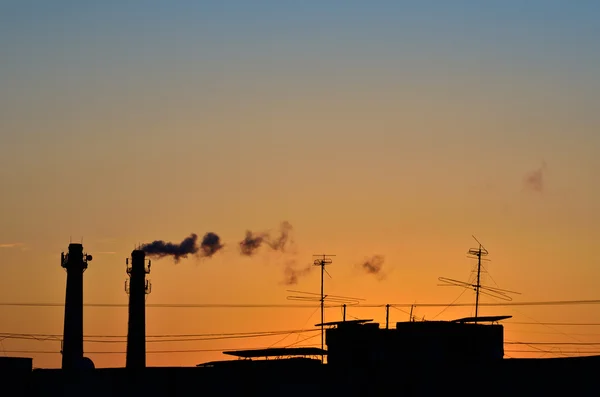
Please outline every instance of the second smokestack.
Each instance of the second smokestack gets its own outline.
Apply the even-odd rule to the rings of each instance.
[[[129,312],[127,342],[126,364],[126,368],[139,369],[146,367],[146,345],[145,322],[145,295],[149,293],[151,288],[150,283],[146,280],[145,276],[150,273],[150,268],[151,264],[149,260],[146,268],[145,253],[143,250],[134,250],[131,254],[131,262],[126,261],[127,266],[126,270],[130,278],[129,283],[126,283],[126,290],[129,294]]]

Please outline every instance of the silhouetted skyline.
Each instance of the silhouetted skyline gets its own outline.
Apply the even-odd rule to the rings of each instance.
[[[147,296],[147,335],[194,335],[301,329],[320,320],[313,308],[283,309],[290,288],[318,294],[321,274],[312,263],[314,252],[336,253],[336,261],[325,277],[326,294],[364,298],[369,302],[455,302],[451,308],[414,306],[412,316],[446,320],[473,315],[472,293],[437,286],[440,275],[469,281],[471,235],[481,236],[494,254],[485,265],[485,285],[520,291],[527,301],[578,300],[597,297],[600,267],[588,248],[600,241],[600,191],[596,169],[600,169],[600,123],[597,106],[600,101],[600,3],[501,0],[497,2],[246,2],[68,2],[8,2],[0,8],[2,63],[0,70],[0,220],[0,302],[51,304],[64,300],[65,275],[57,257],[70,241],[81,242],[95,258],[84,278],[86,349],[98,368],[124,363],[124,339],[109,343],[91,336],[123,336],[127,321],[126,306],[92,307],[92,303],[127,304],[125,260],[137,246],[144,245],[152,262],[152,294]],[[506,340],[536,342],[594,341],[590,326],[566,325],[554,331],[539,323],[596,324],[599,308],[589,305],[506,307],[516,321],[506,325]],[[42,306],[0,306],[1,332],[53,335],[49,337],[2,340],[5,351],[52,351],[33,354],[36,367],[60,367],[61,308]],[[298,342],[300,334],[248,338],[150,342],[148,348],[176,352],[147,354],[150,366],[189,365],[222,357],[218,349],[276,346]],[[385,320],[385,308],[347,306],[346,317]],[[391,307],[391,321],[410,318],[411,307]],[[514,356],[536,357],[545,354],[523,346]],[[340,319],[341,306],[325,310],[325,319]],[[235,307],[224,313],[223,305],[245,303],[269,307]],[[495,315],[496,307],[482,306],[484,314]],[[197,303],[220,307],[185,307]]]

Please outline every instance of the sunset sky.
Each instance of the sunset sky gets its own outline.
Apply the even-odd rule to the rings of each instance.
[[[159,239],[178,242],[193,233],[217,232],[226,246],[211,258],[153,259],[149,304],[247,303],[290,304],[288,288],[318,293],[321,282],[316,268],[293,286],[282,285],[286,263],[311,264],[315,253],[336,254],[325,283],[326,293],[363,298],[365,304],[423,303],[475,302],[473,291],[438,286],[438,276],[468,281],[474,264],[465,253],[476,245],[474,234],[490,252],[484,284],[519,292],[513,301],[546,301],[600,298],[600,260],[594,250],[600,240],[600,50],[600,3],[593,1],[421,1],[213,1],[6,1],[0,4],[0,220],[0,303],[64,303],[66,275],[59,262],[70,241],[81,242],[94,258],[84,276],[84,300],[88,303],[127,304],[125,261],[135,246]],[[201,334],[308,329],[320,321],[318,309],[252,309],[148,308],[147,335]],[[600,306],[589,306],[481,307],[480,315],[512,314],[505,327],[506,341],[600,342],[600,326],[548,326],[518,322],[563,322],[600,323]],[[200,350],[284,346],[298,341],[298,335],[241,339],[148,343],[148,365],[190,365],[226,357],[217,351],[156,354],[151,350]],[[63,334],[63,307],[0,307],[0,333]],[[116,343],[85,342],[86,351],[125,351],[127,306],[84,308],[85,335],[122,336]],[[276,231],[283,220],[292,224],[293,249],[283,253],[263,247],[253,257],[240,256],[239,243],[248,231]],[[60,342],[3,339],[0,351],[55,351],[51,354],[4,353],[34,358],[34,367],[60,367]],[[415,316],[447,320],[475,314],[472,307],[450,308],[417,308]],[[125,366],[125,354],[90,354],[97,367]],[[384,255],[383,278],[368,274],[358,265],[371,256]],[[348,308],[348,316],[385,321],[384,308]],[[507,356],[536,358],[544,354],[528,346],[506,345]],[[409,320],[407,313],[391,310],[390,322]],[[328,309],[325,320],[341,320],[340,309]],[[598,353],[600,346],[577,349]],[[319,336],[301,344],[319,344]]]

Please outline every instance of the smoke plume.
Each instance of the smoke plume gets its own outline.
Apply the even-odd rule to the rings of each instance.
[[[257,234],[250,231],[246,231],[246,237],[240,243],[240,250],[243,255],[250,256],[254,254],[257,249],[261,246],[266,236],[264,233]]]
[[[313,266],[309,265],[301,269],[294,268],[296,264],[295,261],[289,261],[286,265],[284,272],[284,279],[283,283],[286,285],[294,285],[298,283],[299,277],[305,276],[309,274],[313,268]]]
[[[274,251],[278,251],[285,252],[287,248],[287,244],[289,240],[290,233],[293,228],[289,222],[285,221],[281,223],[280,228],[279,235],[273,238],[269,232],[255,233],[251,231],[246,231],[246,236],[240,243],[240,251],[242,255],[251,256],[265,243]]]
[[[211,257],[221,249],[224,247],[221,243],[220,237],[216,234],[208,231],[205,235],[200,245],[202,251],[202,255],[206,257]]]
[[[204,237],[200,245],[198,245],[198,236],[194,233],[191,234],[180,243],[179,244],[160,240],[153,241],[152,243],[145,244],[140,248],[148,255],[160,258],[167,256],[172,256],[176,262],[183,258],[187,258],[188,255],[197,255],[201,249],[202,256],[210,257],[220,250],[223,246],[220,241],[220,237],[214,233],[208,232]]]
[[[270,247],[274,250],[285,251],[286,245],[288,241],[289,235],[293,228],[289,222],[285,221],[280,224],[280,232],[278,237],[272,239],[268,236],[267,242]]]
[[[533,171],[526,176],[524,180],[525,187],[530,190],[535,192],[542,193],[545,187],[545,180],[544,175],[545,177],[546,166],[545,161],[539,168]]]
[[[384,263],[384,257],[381,255],[375,255],[371,257],[364,260],[360,265],[363,270],[369,274],[375,275],[380,279],[386,278],[382,270]]]
[[[160,258],[167,256],[172,256],[177,263],[182,258],[186,258],[190,254],[196,254],[199,248],[197,244],[197,234],[192,233],[189,237],[185,238],[182,242],[178,244],[161,240],[156,240],[151,243],[144,244],[141,248],[146,254]]]

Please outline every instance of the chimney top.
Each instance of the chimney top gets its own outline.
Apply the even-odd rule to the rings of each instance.
[[[131,254],[132,258],[132,259],[137,258],[135,259],[140,258],[144,259],[145,257],[145,253],[143,250],[137,249],[135,250],[133,250]]]

